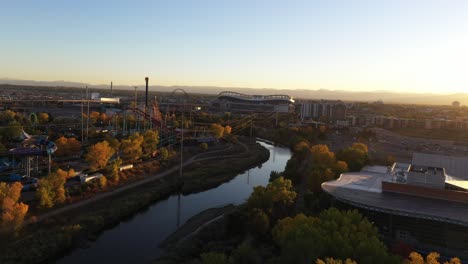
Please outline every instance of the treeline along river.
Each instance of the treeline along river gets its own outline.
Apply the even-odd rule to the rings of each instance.
[[[159,244],[180,226],[193,216],[207,209],[232,204],[238,205],[246,201],[255,186],[267,185],[271,171],[283,171],[291,155],[289,149],[282,147],[278,147],[262,142],[258,142],[270,151],[270,158],[260,166],[249,170],[236,176],[234,179],[215,188],[195,194],[185,195],[173,195],[166,199],[156,202],[145,210],[122,222],[118,225],[103,232],[94,242],[90,242],[88,247],[75,249],[56,262],[61,263],[147,263],[159,256],[161,252]]]

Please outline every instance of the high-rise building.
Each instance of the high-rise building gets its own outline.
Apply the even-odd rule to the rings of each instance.
[[[336,100],[338,101],[324,100],[302,100],[297,102],[300,104],[300,109],[301,119],[304,120],[327,121],[331,121],[346,120],[346,111],[347,113],[346,105],[342,101]]]

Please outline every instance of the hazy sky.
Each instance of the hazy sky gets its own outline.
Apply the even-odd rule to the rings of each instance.
[[[414,0],[325,1],[227,0],[159,1],[49,0],[11,1],[3,0],[0,9],[0,77],[41,80],[62,80],[92,83],[141,84],[145,76],[149,76],[152,85],[209,85],[216,86],[359,90],[386,90],[416,92],[468,92],[468,1],[462,0]]]

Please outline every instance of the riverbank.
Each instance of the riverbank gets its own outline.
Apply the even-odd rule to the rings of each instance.
[[[153,203],[181,190],[185,187],[185,192],[194,192],[211,188],[229,180],[239,173],[254,165],[253,163],[268,159],[269,152],[263,147],[256,143],[252,144],[244,143],[239,144],[243,150],[240,154],[234,152],[239,151],[238,144],[226,153],[218,153],[218,156],[208,157],[201,157],[191,169],[184,176],[181,181],[171,175],[150,181],[142,185],[138,185],[133,188],[119,191],[119,195],[108,195],[97,201],[88,203],[85,207],[78,207],[61,214],[49,217],[39,224],[30,224],[14,239],[3,240],[0,258],[0,263],[33,263],[46,262],[65,254],[72,248],[79,245],[86,246],[88,240],[95,240],[102,231],[114,226],[124,220],[143,210]],[[222,170],[215,171],[213,165],[219,157],[224,157],[226,163],[237,164],[228,168],[236,171],[228,176],[221,176]],[[265,150],[268,155],[265,159]],[[203,172],[197,172],[200,168]]]
[[[181,192],[185,195],[199,192],[216,187],[234,178],[236,175],[261,164],[268,160],[269,156],[269,151],[258,143],[251,144],[244,143],[248,145],[235,145],[234,147],[227,156],[233,155],[231,158],[222,156],[214,157],[209,160],[201,160],[192,164],[185,168],[181,181],[182,181],[182,187]]]
[[[215,208],[211,208],[201,212],[196,215],[192,217],[182,226],[164,240],[160,245],[162,247],[166,249],[176,248],[178,244],[192,237],[197,235],[197,233],[203,230],[203,228],[218,220],[226,214],[236,209],[236,206],[231,204],[221,207]]]
[[[161,245],[165,252],[159,257],[151,262],[155,264],[171,264],[188,263],[203,252],[219,249],[231,249],[243,239],[233,234],[226,234],[226,217],[232,214],[239,210],[239,206],[227,206],[220,208],[212,208],[204,211],[190,218],[185,225],[169,236]]]

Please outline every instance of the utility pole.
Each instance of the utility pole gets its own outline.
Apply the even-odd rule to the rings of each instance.
[[[148,87],[149,77],[145,77],[146,88],[145,97],[145,112],[144,110],[145,116],[145,121],[148,114],[149,117],[148,104]],[[145,130],[146,128],[146,121],[145,123]]]
[[[111,93],[111,97],[113,97],[113,83],[111,80],[111,86],[110,87]]]
[[[86,86],[86,93],[87,109],[87,114],[86,131],[86,141],[88,141],[89,137],[89,114],[90,116],[89,109],[89,99],[88,90],[88,86]]]
[[[184,116],[184,112],[182,112],[181,123],[181,142],[180,159],[180,165],[179,176],[179,180],[183,179],[182,178],[182,174],[183,160],[183,152],[184,134],[184,126],[183,122]]]
[[[137,88],[139,87],[135,86],[134,89],[134,107],[137,108],[138,107],[137,102]]]
[[[84,113],[83,96],[83,92],[81,92],[82,97],[81,104],[81,142],[83,145],[84,141]]]
[[[250,141],[252,139],[253,129],[253,119],[252,117],[250,124]]]

